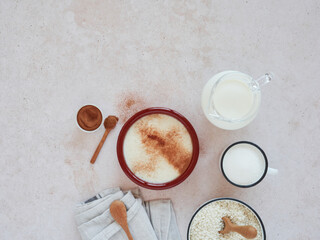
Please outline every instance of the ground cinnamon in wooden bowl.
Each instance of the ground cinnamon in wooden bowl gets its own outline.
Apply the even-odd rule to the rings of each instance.
[[[97,129],[101,125],[102,121],[102,114],[100,110],[95,106],[91,105],[85,105],[87,106],[83,106],[78,112],[77,117],[77,122],[81,129],[85,130],[86,131],[93,131]]]

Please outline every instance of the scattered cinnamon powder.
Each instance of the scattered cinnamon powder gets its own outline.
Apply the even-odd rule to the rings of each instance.
[[[133,99],[127,99],[125,102],[126,109],[127,108],[132,108],[130,107],[136,103],[137,102]]]
[[[192,152],[184,147],[182,140],[181,131],[175,128],[170,129],[165,131],[161,131],[153,126],[148,126],[147,124],[141,123],[138,130],[146,151],[150,157],[150,161],[147,163],[140,163],[136,164],[133,170],[141,172],[151,172],[155,170],[157,163],[156,161],[157,157],[161,156],[167,160],[169,164],[173,166],[181,175],[187,169],[190,163],[192,156]]]
[[[144,109],[146,106],[145,102],[142,97],[141,97],[136,93],[130,92],[132,93],[126,93],[119,96],[117,106],[117,114],[119,117],[121,123],[122,123],[126,122],[129,118],[137,112]]]

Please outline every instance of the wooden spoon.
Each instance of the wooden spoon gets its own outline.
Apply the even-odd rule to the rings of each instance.
[[[246,226],[240,226],[232,223],[230,219],[226,216],[222,218],[224,222],[224,226],[225,225],[223,230],[219,231],[220,234],[226,234],[230,232],[236,232],[248,239],[252,239],[256,237],[257,235],[257,229],[250,225]]]
[[[94,164],[99,153],[109,133],[116,125],[118,121],[118,117],[109,115],[111,116],[109,116],[107,117],[104,122],[105,129],[106,129],[104,134],[98,146],[91,159],[90,163],[93,164]]]
[[[126,234],[129,240],[133,240],[133,238],[129,230],[127,220],[127,215],[126,208],[123,202],[119,200],[115,200],[117,201],[112,202],[110,208],[110,212],[115,221],[122,227]]]

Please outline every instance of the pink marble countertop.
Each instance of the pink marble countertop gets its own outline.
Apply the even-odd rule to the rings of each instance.
[[[74,204],[108,187],[120,186],[126,189],[137,186],[127,178],[118,165],[115,147],[122,122],[110,134],[95,165],[91,166],[89,161],[103,133],[103,128],[92,134],[82,133],[77,127],[75,121],[76,112],[83,104],[92,103],[100,107],[104,115],[115,114],[125,119],[137,110],[147,107],[158,106],[172,108],[185,115],[195,127],[200,141],[201,151],[198,163],[194,171],[187,180],[175,188],[163,191],[141,189],[145,199],[172,198],[181,234],[185,240],[189,221],[196,208],[207,200],[218,197],[233,197],[244,201],[256,209],[263,220],[267,231],[268,239],[319,239],[320,209],[320,149],[319,145],[320,123],[320,82],[317,75],[320,61],[320,2],[316,0],[224,1],[126,1],[84,0],[40,1],[24,0],[20,1],[2,0],[0,4],[0,74],[1,78],[0,99],[1,112],[0,123],[2,127],[0,142],[1,183],[0,188],[0,239],[79,239],[73,216]],[[209,123],[201,111],[200,98],[202,88],[208,79],[218,72],[231,69],[239,70],[257,77],[271,70],[279,77],[263,89],[262,104],[258,117],[249,126],[237,131],[220,130]],[[239,189],[226,182],[218,168],[219,155],[225,147],[238,140],[248,140],[257,143],[266,151],[271,167],[280,169],[278,176],[267,176],[262,183],[252,189]]]

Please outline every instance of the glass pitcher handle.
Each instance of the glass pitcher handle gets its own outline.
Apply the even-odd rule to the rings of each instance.
[[[274,75],[271,71],[270,73],[267,73],[255,80],[258,84],[260,88],[261,87],[265,85],[271,81],[274,77]]]

